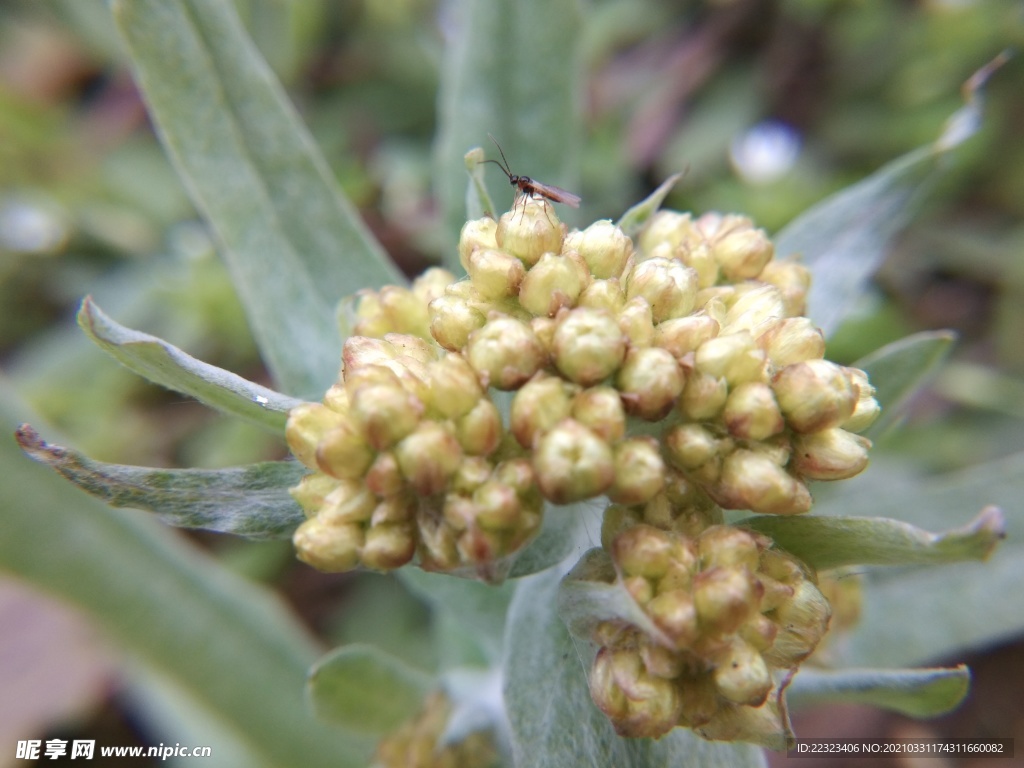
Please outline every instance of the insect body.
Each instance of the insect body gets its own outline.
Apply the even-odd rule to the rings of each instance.
[[[494,137],[488,134],[499,150],[504,164],[494,160],[486,160],[482,162],[490,162],[499,166],[508,178],[511,185],[517,188],[520,195],[526,195],[532,197],[536,197],[567,205],[574,208],[578,208],[581,200],[579,196],[556,186],[542,183],[526,176],[512,174],[502,149]]]

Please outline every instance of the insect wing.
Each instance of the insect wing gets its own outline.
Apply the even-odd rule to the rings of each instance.
[[[564,204],[574,208],[578,208],[581,202],[581,198],[577,195],[561,188],[553,185],[544,184],[531,179],[529,187],[531,192],[534,194],[540,195],[554,202]]]

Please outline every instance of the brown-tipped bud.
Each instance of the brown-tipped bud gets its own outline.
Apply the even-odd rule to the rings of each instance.
[[[699,572],[694,579],[693,599],[702,632],[718,635],[735,632],[749,618],[759,612],[760,596],[759,585],[747,570],[734,568],[714,568]]]
[[[792,468],[804,477],[815,480],[839,480],[855,476],[865,469],[869,461],[868,451],[871,446],[870,440],[840,428],[831,428],[812,433],[795,435],[793,443]]]
[[[516,389],[530,379],[544,363],[545,359],[543,348],[530,326],[513,318],[501,316],[491,316],[486,325],[470,334],[466,352],[468,361],[487,385],[503,390]]]
[[[467,270],[475,288],[483,298],[494,300],[516,295],[527,271],[519,259],[503,251],[495,249],[477,249],[470,255]]]
[[[629,576],[622,579],[622,585],[634,600],[640,605],[644,605],[651,600],[654,595],[654,588],[650,581],[642,576]]]
[[[356,481],[340,481],[321,472],[314,472],[303,477],[297,486],[289,489],[289,493],[309,517],[315,516],[320,510],[327,496],[345,482],[358,482]]]
[[[803,580],[794,585],[794,596],[768,615],[779,625],[779,632],[773,645],[764,655],[766,661],[773,666],[785,668],[792,667],[808,656],[818,644],[827,631],[831,614],[831,609],[828,602],[822,594],[810,581]]]
[[[306,521],[297,528],[293,536],[293,542],[299,559],[323,572],[340,572],[352,570],[359,564],[359,554],[363,544],[364,535],[361,526],[352,524],[335,527],[326,525],[314,517]]]
[[[758,651],[762,653],[772,646],[778,636],[778,625],[762,613],[751,618],[741,628],[738,633],[740,637]],[[762,610],[765,610],[766,599],[762,599]]]
[[[462,451],[456,438],[440,424],[433,422],[421,422],[417,429],[397,445],[395,452],[402,473],[418,495],[428,496],[442,492],[450,479],[456,472],[462,459]]]
[[[387,450],[411,432],[419,422],[424,410],[423,404],[415,397],[407,393],[402,387],[385,384],[361,386],[351,393],[352,404],[351,411],[352,416],[364,438],[376,450]]]
[[[760,653],[749,644],[738,639],[733,641],[723,653],[716,655],[713,676],[714,682],[720,694],[728,700],[734,703],[748,706],[757,707],[764,703],[773,685],[771,673]]]
[[[782,291],[787,316],[794,317],[804,315],[806,311],[806,299],[811,283],[811,273],[805,266],[789,260],[772,260],[766,264],[764,268],[758,276],[759,280],[774,285]]]
[[[712,251],[721,268],[722,274],[730,281],[737,282],[757,277],[772,258],[774,254],[774,247],[763,230],[750,228],[737,227],[729,231],[721,232],[712,245]]]
[[[405,488],[405,481],[393,452],[387,451],[379,454],[367,472],[365,478],[366,486],[376,495],[382,497],[391,496],[400,492]]]
[[[681,700],[681,716],[680,725],[696,728],[703,726],[718,714],[724,705],[722,698],[719,694],[710,674],[700,674],[693,677],[687,676],[677,682]]]
[[[720,476],[712,494],[717,502],[726,509],[746,509],[758,513],[788,515],[808,512],[811,505],[811,497],[805,485],[763,453],[741,449],[735,451],[725,458]]]
[[[605,310],[617,316],[623,308],[626,300],[620,284],[616,278],[606,280],[593,280],[584,290],[579,297],[577,306],[592,309]]]
[[[501,216],[498,222],[496,232],[496,240],[498,247],[522,260],[527,267],[531,267],[537,263],[544,253],[560,253],[566,230],[546,202],[529,197],[522,197],[512,209]]]
[[[871,385],[865,372],[855,368],[846,368],[845,371],[858,391],[858,398],[853,415],[842,424],[843,429],[853,432],[861,432],[872,425],[880,413],[881,409],[879,404],[874,397],[875,389]]]
[[[620,328],[627,338],[629,345],[634,348],[646,347],[651,345],[654,335],[654,326],[651,308],[645,299],[638,297],[629,301],[624,305],[617,318]]]
[[[637,437],[624,440],[614,447],[615,480],[607,492],[608,498],[616,503],[632,505],[645,503],[661,491],[664,484],[665,466],[656,442],[653,438]]]
[[[361,562],[367,567],[375,570],[384,571],[396,569],[409,562],[415,553],[416,543],[415,526],[410,522],[405,523],[389,523],[372,526],[367,531],[364,545],[361,554]]]
[[[654,332],[653,345],[667,349],[677,360],[694,351],[705,342],[717,336],[721,325],[712,317],[704,313],[700,313],[685,317],[675,318],[665,321],[657,325]]]
[[[710,419],[718,415],[724,406],[728,396],[728,383],[725,379],[693,370],[687,377],[685,387],[679,402],[680,411],[686,417],[693,420],[705,420]]]
[[[671,464],[681,470],[693,470],[703,465],[722,452],[722,442],[704,426],[694,423],[673,425],[666,433],[663,440],[666,456]]]
[[[530,381],[517,391],[512,401],[510,416],[510,428],[519,443],[525,448],[532,448],[535,440],[571,414],[573,388],[561,379],[553,376],[541,376]]]
[[[677,649],[687,648],[696,640],[699,633],[698,617],[693,598],[688,590],[663,591],[645,604],[644,609],[658,628],[667,635]]]
[[[825,344],[823,333],[807,317],[790,317],[773,324],[757,338],[757,343],[767,354],[773,366],[780,368],[807,360],[824,358]]]
[[[760,382],[750,382],[740,385],[731,391],[725,404],[723,416],[726,427],[733,436],[744,439],[760,441],[784,431],[785,423],[771,387]]]
[[[473,494],[473,501],[477,508],[476,519],[479,525],[491,530],[511,529],[518,525],[522,507],[519,497],[512,487],[493,479],[481,485]]]
[[[574,419],[588,428],[611,445],[619,441],[625,434],[626,418],[619,392],[613,388],[606,386],[590,387],[577,394],[573,401],[571,414]]]
[[[481,485],[490,478],[493,468],[491,462],[481,456],[466,456],[460,464],[459,468],[451,480],[449,487],[449,493],[470,495]]]
[[[565,504],[597,496],[605,492],[614,480],[614,466],[612,450],[607,443],[581,424],[571,419],[566,419],[542,436],[534,447],[533,463],[539,487],[545,498],[557,504]]]
[[[742,331],[734,334],[721,335],[702,344],[695,353],[695,367],[700,372],[718,378],[724,378],[732,388],[746,382],[767,380],[767,359],[764,351],[758,348],[749,332]]]
[[[429,407],[446,418],[459,418],[469,412],[485,394],[473,367],[460,354],[448,353],[428,366],[427,376],[429,385],[429,395],[427,403]]]
[[[617,535],[612,544],[611,555],[618,569],[623,576],[642,576],[649,579],[660,579],[667,571],[673,555],[673,544],[671,534],[647,525],[635,525],[626,529]]]
[[[577,262],[568,254],[545,253],[529,271],[523,280],[519,293],[519,302],[522,307],[535,316],[543,316],[554,317],[560,309],[574,307],[586,283]]]
[[[672,259],[654,258],[636,264],[627,276],[625,284],[627,300],[643,297],[651,307],[653,322],[659,323],[665,320],[686,316],[693,310],[697,292],[697,276],[695,271]]]
[[[781,292],[772,285],[762,285],[751,290],[743,292],[728,309],[722,333],[733,333],[744,330],[759,334],[771,321],[777,321],[785,316],[784,302]]]
[[[841,425],[852,416],[857,402],[858,393],[841,367],[827,360],[809,360],[785,367],[776,374],[772,381],[777,400],[789,426],[797,432],[814,432]]]
[[[622,736],[656,738],[668,732],[677,724],[680,712],[680,697],[674,682],[647,674],[638,654],[632,650],[613,650],[605,648],[598,653],[590,678],[591,695],[595,703],[610,719],[618,734]]]
[[[697,539],[697,547],[702,568],[725,567],[747,568],[751,571],[756,571],[759,564],[761,552],[767,543],[748,531],[733,526],[717,525],[706,529]]]
[[[499,448],[504,432],[500,413],[492,401],[486,398],[480,398],[473,409],[455,422],[455,436],[463,451],[470,456],[488,456]]]
[[[625,338],[615,318],[609,312],[580,307],[560,314],[554,336],[552,349],[554,362],[559,371],[572,381],[585,386],[590,386],[601,382],[615,372],[622,363],[626,353],[626,343]]]
[[[464,298],[447,293],[430,303],[429,307],[431,336],[445,349],[457,352],[464,349],[471,333],[485,325],[486,316],[478,309],[470,305]]]
[[[582,231],[574,231],[568,234],[563,245],[563,250],[575,250],[585,261],[592,275],[599,279],[618,278],[622,273],[627,261],[633,250],[633,244],[629,237],[609,220],[598,220]]]
[[[320,443],[329,432],[347,422],[341,414],[319,403],[302,403],[291,410],[288,417],[285,435],[290,450],[304,465],[311,469],[318,469],[317,452]]]
[[[341,482],[337,488],[325,497],[324,502],[317,516],[320,521],[326,525],[336,527],[351,524],[365,523],[369,521],[377,504],[377,498],[365,484],[357,480],[347,480]]]
[[[683,389],[685,381],[682,369],[671,353],[659,347],[646,347],[629,351],[616,378],[616,384],[628,413],[649,421],[657,421],[669,413]]]
[[[316,451],[317,466],[329,475],[342,479],[362,477],[374,460],[375,452],[365,440],[354,423],[349,420],[344,420],[324,435],[319,444]]]
[[[473,252],[479,249],[494,249],[498,247],[496,238],[497,222],[488,217],[468,221],[463,225],[460,235],[458,247],[461,266],[468,272],[469,268],[470,258]]]
[[[647,672],[656,677],[671,680],[679,676],[685,668],[685,660],[683,655],[650,641],[640,643],[639,649],[642,661]]]

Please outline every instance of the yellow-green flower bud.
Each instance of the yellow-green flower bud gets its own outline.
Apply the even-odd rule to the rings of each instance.
[[[720,324],[712,317],[704,313],[700,313],[684,317],[670,319],[660,323],[655,327],[653,341],[653,345],[667,349],[677,360],[694,351],[705,342],[717,336],[720,330]]]
[[[761,441],[783,431],[785,422],[772,390],[768,385],[758,382],[750,382],[740,385],[731,391],[726,401],[723,413],[723,419],[729,431],[733,436],[744,439]]]
[[[799,434],[794,437],[792,465],[793,469],[804,477],[815,480],[839,480],[854,476],[865,469],[869,461],[868,452],[872,441],[841,428],[830,428],[807,434]]]
[[[584,289],[578,300],[578,306],[593,309],[608,311],[617,316],[622,310],[626,300],[619,281],[614,279],[605,279],[594,280]]]
[[[785,311],[782,293],[772,285],[762,285],[756,288],[743,292],[728,309],[722,333],[734,333],[745,330],[758,335],[771,322],[785,317]]]
[[[741,331],[735,334],[721,335],[705,342],[695,351],[695,368],[700,372],[718,378],[724,378],[732,388],[743,383],[754,381],[765,381],[767,377],[767,362],[765,352],[758,348],[749,332]]]
[[[458,352],[464,349],[471,333],[484,325],[486,321],[484,313],[472,306],[464,298],[447,293],[432,301],[429,306],[430,322],[430,335],[445,349]]]
[[[585,386],[597,384],[613,374],[623,362],[626,352],[625,338],[614,316],[605,311],[579,307],[560,314],[558,318],[552,348],[554,362],[559,371],[572,381]]]
[[[461,564],[457,546],[457,532],[452,526],[448,524],[447,517],[440,519],[428,514],[420,514],[417,519],[417,525],[419,533],[419,564],[424,570],[433,571],[448,571],[456,568]],[[466,504],[472,504],[467,499]]]
[[[721,474],[712,494],[716,501],[726,509],[746,509],[758,513],[788,515],[807,512],[811,505],[811,497],[805,485],[776,463],[766,454],[750,450],[739,449],[727,456],[723,462]]]
[[[881,410],[880,405],[874,397],[875,389],[871,385],[865,372],[855,368],[846,368],[845,371],[858,391],[858,399],[852,416],[842,423],[842,428],[852,432],[860,432],[871,426],[879,415]]]
[[[361,526],[354,524],[338,526],[328,526],[313,517],[301,524],[296,530],[293,536],[293,542],[300,560],[324,572],[342,572],[354,569],[359,563],[359,554],[363,544],[364,536]]]
[[[765,661],[775,667],[788,668],[796,665],[810,654],[818,644],[827,631],[831,615],[831,609],[828,602],[817,588],[809,581],[805,579],[794,585],[795,592],[792,598],[767,615],[779,625],[779,632],[772,647],[764,652]]]
[[[516,389],[531,378],[545,362],[545,355],[542,346],[530,326],[513,318],[501,316],[491,316],[486,325],[470,334],[466,353],[468,361],[480,376],[486,386],[492,386],[501,390]]]
[[[539,486],[545,498],[557,504],[566,504],[600,495],[612,484],[615,475],[612,450],[607,443],[587,428],[572,419],[566,419],[542,436],[534,447],[533,464]]]
[[[508,529],[513,528],[518,524],[522,506],[519,498],[514,489],[495,479],[491,479],[481,485],[473,494],[473,501],[477,508],[476,519],[479,525],[492,530]]]
[[[467,270],[475,288],[486,299],[500,299],[517,294],[526,272],[522,262],[514,256],[496,249],[476,249],[470,256]]]
[[[402,387],[385,384],[376,384],[358,387],[351,395],[351,414],[362,435],[373,448],[379,451],[388,449],[411,432],[419,422],[424,410],[423,404],[416,398],[406,392]]]
[[[681,245],[675,250],[676,256],[681,262],[695,271],[698,277],[698,287],[703,289],[713,286],[718,282],[721,270],[713,252],[706,242],[701,241],[690,245]]]
[[[383,571],[396,569],[409,562],[415,553],[416,547],[416,527],[410,522],[405,523],[387,523],[371,526],[366,532],[365,542],[361,552],[361,563],[371,569]]]
[[[702,532],[697,538],[697,548],[702,569],[714,567],[729,567],[746,568],[753,572],[757,570],[762,550],[767,546],[767,542],[748,531],[728,525],[715,525]]]
[[[377,498],[365,484],[357,480],[345,480],[332,492],[325,497],[324,502],[317,515],[318,519],[326,525],[337,527],[349,524],[365,523],[370,520],[377,505]]]
[[[518,297],[520,305],[533,315],[554,317],[560,309],[574,307],[587,282],[578,262],[569,254],[545,253],[527,273],[520,288]]]
[[[497,222],[488,217],[467,221],[463,226],[461,231],[458,245],[460,261],[463,268],[468,272],[469,268],[470,258],[473,252],[479,249],[494,249],[498,247],[496,238]]]
[[[326,497],[346,481],[340,481],[321,472],[314,472],[303,477],[297,486],[289,489],[289,493],[309,517],[315,516],[323,505]]]
[[[654,325],[651,307],[646,300],[639,296],[626,302],[619,314],[617,319],[622,332],[626,335],[629,345],[634,348],[646,347],[651,345],[654,335]]]
[[[665,477],[665,466],[656,442],[653,438],[635,437],[620,442],[614,450],[615,480],[607,492],[608,498],[616,503],[632,505],[645,503],[662,490]]]
[[[645,253],[649,253],[658,246],[662,244],[667,244],[673,248],[686,241],[688,235],[692,233],[692,224],[690,214],[665,209],[661,209],[652,216],[640,234],[638,244]]]
[[[520,445],[528,449],[533,447],[535,440],[571,414],[573,393],[573,388],[560,378],[552,376],[540,376],[530,381],[517,391],[512,401],[510,412],[510,428]]]
[[[687,648],[697,639],[699,632],[698,617],[693,598],[688,590],[673,590],[659,593],[645,605],[644,609],[658,628],[667,635],[677,649]]]
[[[344,386],[343,382],[336,382],[330,386],[324,396],[323,404],[332,410],[340,414],[344,415],[348,414],[350,405],[347,391]]]
[[[658,347],[646,347],[629,351],[616,377],[616,386],[619,390],[627,412],[649,421],[657,421],[669,413],[683,389],[685,382],[682,368],[669,351]]]
[[[774,247],[763,230],[750,228],[749,224],[745,227],[739,226],[719,232],[712,245],[712,251],[721,268],[722,274],[730,281],[737,282],[757,277],[774,256]]]
[[[789,426],[797,432],[813,432],[840,425],[852,417],[858,398],[858,393],[841,367],[827,360],[808,360],[782,368],[773,378],[772,383],[776,398]]]
[[[321,441],[329,432],[345,423],[343,416],[319,403],[302,403],[291,410],[287,420],[285,437],[291,451],[306,467],[316,470],[319,466],[317,459],[317,450]]]
[[[698,573],[694,578],[693,599],[701,631],[716,635],[733,633],[752,616],[759,612],[760,600],[760,585],[750,573],[744,569],[715,567]]]
[[[760,653],[747,643],[737,639],[732,641],[724,652],[716,656],[713,677],[716,687],[722,696],[733,703],[756,707],[764,703],[773,685],[771,673]]]
[[[644,605],[650,601],[654,595],[654,588],[651,582],[642,576],[629,576],[622,579],[622,585],[638,605]]]
[[[563,245],[563,250],[575,250],[583,258],[592,274],[599,279],[618,278],[622,273],[626,263],[633,250],[633,244],[629,237],[609,220],[598,220],[582,231],[574,231],[568,234]]]
[[[413,433],[398,443],[395,452],[401,472],[418,495],[429,496],[442,492],[450,479],[456,472],[462,459],[462,450],[456,438],[440,424],[433,422],[421,422]]]
[[[410,290],[421,300],[424,307],[436,298],[444,294],[446,288],[457,280],[454,274],[444,269],[437,267],[430,267],[413,280]],[[489,222],[492,229],[496,227],[496,223],[490,219],[481,220]]]
[[[676,725],[680,711],[680,700],[678,691],[673,682],[647,674],[639,656],[634,650],[620,650],[607,653],[608,648],[599,652],[591,677],[591,693],[596,704],[609,716],[617,733],[623,736],[656,738],[666,733]]]
[[[620,573],[624,576],[640,576],[655,580],[660,579],[667,572],[674,550],[671,534],[648,525],[636,525],[626,529],[617,535],[612,544],[611,555]]]
[[[393,452],[387,451],[378,454],[365,476],[366,486],[376,495],[382,497],[391,496],[400,492],[405,488],[405,481]]]
[[[468,413],[457,420],[455,424],[455,436],[463,451],[470,456],[487,456],[497,450],[504,434],[503,426],[500,413],[492,401],[486,398],[481,398]]]
[[[811,273],[806,267],[791,260],[777,260],[773,259],[767,263],[758,276],[758,280],[769,283],[780,289],[783,295],[787,316],[792,317],[804,315],[806,311],[806,299],[811,283]]]
[[[679,401],[679,407],[682,414],[686,417],[693,420],[703,420],[710,419],[718,415],[726,403],[729,391],[728,383],[725,379],[693,370],[686,378],[686,383]]]
[[[779,629],[777,624],[763,614],[750,618],[742,627],[738,633],[740,637],[758,651],[762,653],[773,645],[777,637]],[[767,591],[765,596],[762,600],[762,611],[767,610]],[[763,578],[759,580],[764,582]]]
[[[498,221],[495,237],[498,247],[522,260],[527,267],[535,265],[544,253],[560,253],[565,235],[565,228],[553,213],[550,206],[546,202],[529,197],[522,197],[513,209],[503,214]]]
[[[677,682],[677,686],[680,691],[681,703],[681,709],[680,724],[693,728],[699,728],[712,720],[722,709],[724,702],[717,689],[710,674],[699,674],[692,677],[688,676]]]
[[[323,436],[317,447],[316,456],[318,467],[329,475],[340,479],[361,478],[375,459],[375,452],[365,440],[356,425],[351,420],[344,420]]]
[[[586,389],[576,395],[572,404],[571,417],[588,428],[610,445],[614,444],[624,437],[626,426],[626,416],[619,393],[613,387],[599,386]]]
[[[757,343],[767,354],[773,366],[779,368],[813,359],[824,358],[825,344],[823,333],[807,317],[790,317],[779,320],[758,336]]]
[[[679,677],[685,668],[685,660],[683,654],[674,651],[650,641],[640,643],[639,651],[644,666],[648,673],[654,676],[670,680]]]
[[[429,386],[429,397],[427,404],[434,411],[447,418],[460,418],[470,411],[485,394],[475,371],[463,356],[450,352],[428,366],[427,375]]]
[[[696,272],[678,261],[662,258],[656,258],[637,263],[625,278],[626,299],[644,298],[651,307],[653,322],[659,323],[665,320],[686,316],[693,310],[698,289]]]
[[[694,423],[672,425],[665,434],[663,440],[666,456],[671,464],[681,470],[693,470],[705,464],[722,452],[722,442],[704,426]]]

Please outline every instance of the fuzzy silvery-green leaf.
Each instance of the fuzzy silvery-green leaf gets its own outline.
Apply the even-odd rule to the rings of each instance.
[[[855,669],[828,671],[804,667],[797,674],[786,692],[792,709],[837,702],[874,706],[918,718],[936,717],[955,709],[967,695],[970,685],[970,673],[965,664],[952,668],[903,669],[899,670]]]
[[[770,536],[777,546],[802,560],[813,568],[821,570],[851,565],[896,565],[937,564],[987,559],[1005,535],[1005,517],[998,507],[986,507],[967,525],[939,533],[933,533],[901,521],[877,517],[821,516],[758,516],[741,520],[736,524]]]
[[[238,416],[267,429],[283,434],[289,410],[302,402],[244,379],[237,375],[195,359],[176,347],[156,337],[121,326],[106,315],[88,296],[83,302],[78,315],[78,324],[97,345],[131,370],[152,382],[195,398],[206,405],[228,414]]]
[[[592,504],[578,503],[561,506],[546,505],[542,527],[537,537],[516,555],[509,574],[509,578],[520,578],[554,566],[563,561],[574,552],[581,550],[581,541],[586,537],[586,523],[599,526],[601,510]]]
[[[581,118],[582,77],[579,44],[583,18],[580,0],[459,0],[451,4],[439,103],[439,132],[436,144],[434,176],[443,217],[447,246],[444,266],[458,274],[462,272],[455,248],[458,234],[468,215],[465,206],[467,184],[464,156],[473,147],[484,146],[489,155],[498,159],[498,149],[489,145],[488,132],[500,142],[514,175],[525,175],[575,191]],[[497,168],[491,170],[507,191],[498,198],[511,206],[512,192],[507,180]]]
[[[969,87],[967,104],[950,117],[937,140],[888,164],[867,178],[835,194],[803,213],[775,237],[776,253],[781,256],[798,254],[815,275],[807,300],[807,315],[829,336],[834,332],[865,289],[870,278],[884,260],[891,240],[910,218],[914,207],[933,180],[945,155],[971,137],[980,125],[982,103],[979,90],[986,77],[974,77]],[[981,72],[986,76],[992,71],[990,67]]]
[[[22,425],[17,433],[18,443],[28,456],[48,466],[89,494],[114,507],[139,509],[154,512],[167,524],[185,528],[197,528],[259,539],[288,537],[305,518],[297,503],[289,496],[288,489],[298,483],[307,470],[296,462],[266,462],[238,468],[212,470],[190,469],[165,469],[113,464],[92,460],[75,450],[46,443],[29,425]]]
[[[430,676],[408,666],[400,660],[373,646],[354,644],[336,649],[319,660],[310,671],[307,690],[312,707],[319,717],[354,732],[381,735],[396,728],[419,710],[431,685]]]
[[[162,140],[196,204],[216,234],[265,359],[278,385],[291,394],[310,397],[321,394],[335,378],[342,345],[335,331],[335,303],[361,288],[401,281],[401,277],[339,189],[330,170],[274,76],[246,34],[230,2],[199,0],[112,0],[113,17],[130,54],[138,82]]]
[[[626,211],[616,224],[621,229],[630,237],[635,237],[643,228],[647,222],[659,209],[665,198],[681,177],[683,173],[676,173],[669,177],[652,193],[646,198]]]
[[[915,334],[887,345],[857,361],[854,366],[867,372],[871,385],[876,389],[875,396],[882,409],[879,417],[864,434],[873,439],[882,435],[899,421],[906,403],[912,395],[924,386],[948,357],[956,338],[955,334],[949,331],[929,331]]]
[[[688,730],[678,728],[658,740],[620,738],[609,721],[591,701],[587,679],[590,650],[572,638],[556,609],[562,575],[556,568],[515,582],[517,590],[510,606],[504,656],[504,695],[511,732],[512,748],[516,768],[563,768],[567,766],[614,766],[618,768],[650,768],[655,765],[676,768],[751,768],[767,765],[761,750],[748,744],[707,742]]]

